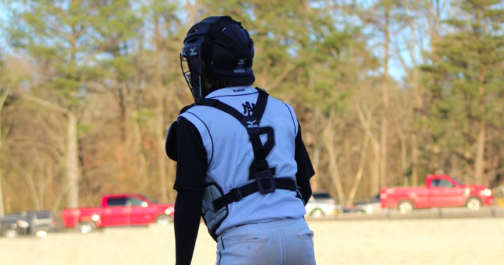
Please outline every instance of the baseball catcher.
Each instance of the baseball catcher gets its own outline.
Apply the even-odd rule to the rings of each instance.
[[[302,138],[301,129],[294,110],[291,106],[269,95],[264,89],[251,87],[255,80],[253,70],[254,44],[247,30],[238,22],[227,16],[207,17],[191,27],[186,36],[180,58],[183,74],[196,103],[182,109],[178,119],[169,127],[166,143],[166,154],[178,163],[174,187],[177,191],[174,220],[176,243],[176,265],[191,264],[201,216],[203,218],[210,234],[217,243],[217,264],[307,265],[315,264],[313,234],[304,219],[305,205],[312,193],[309,180],[315,174]]]

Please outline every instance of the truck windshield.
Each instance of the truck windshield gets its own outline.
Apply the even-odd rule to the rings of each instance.
[[[459,185],[464,185],[461,181],[454,177],[451,177],[452,179],[456,181]]]
[[[107,206],[112,207],[122,207],[127,205],[127,198],[123,197],[118,197],[120,198],[108,198],[107,201]]]

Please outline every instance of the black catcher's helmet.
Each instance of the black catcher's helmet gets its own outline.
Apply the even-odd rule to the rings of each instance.
[[[196,101],[205,96],[207,92],[202,87],[202,78],[203,72],[209,73],[218,79],[226,83],[234,85],[251,85],[255,80],[252,68],[254,53],[254,47],[253,42],[248,33],[241,25],[241,23],[234,21],[230,16],[215,16],[209,17],[194,25],[188,32],[184,40],[184,46],[180,56],[182,71],[195,100]]]

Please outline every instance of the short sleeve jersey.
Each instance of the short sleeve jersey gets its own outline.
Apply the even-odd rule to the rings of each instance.
[[[240,187],[254,180],[249,180],[249,168],[254,158],[254,152],[245,127],[231,115],[212,107],[196,105],[180,115],[178,119],[179,125],[177,130],[178,154],[177,174],[174,188],[178,190],[203,190],[204,185],[211,183],[217,184],[225,195],[232,189]],[[301,138],[300,128],[293,108],[287,104],[269,96],[265,111],[258,127],[272,127],[274,134],[274,146],[266,157],[269,167],[273,169],[274,177],[281,178],[289,178],[306,181],[314,174],[312,166]],[[243,224],[290,218],[300,218],[306,213],[302,200],[297,197],[295,191],[278,189],[271,193],[264,195],[257,192],[229,205],[228,215],[216,232],[218,235],[228,228]],[[258,96],[258,91],[251,87],[233,87],[216,90],[206,97],[216,99],[236,109],[246,116],[253,112]],[[260,136],[263,144],[268,140],[266,134]]]

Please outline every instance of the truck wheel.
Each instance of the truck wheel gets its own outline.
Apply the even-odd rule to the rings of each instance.
[[[414,206],[412,202],[408,201],[402,201],[398,204],[398,208],[399,212],[403,214],[411,212],[414,208]]]
[[[167,225],[172,221],[172,218],[168,215],[163,215],[165,214],[161,215],[160,215],[156,218],[155,223],[158,225],[166,226]]]
[[[478,198],[472,197],[468,199],[466,203],[466,207],[470,210],[477,210],[481,209],[482,204],[480,200]]]
[[[49,232],[44,229],[37,229],[34,234],[36,236],[34,237],[41,238],[47,237],[48,233]]]
[[[325,215],[325,213],[319,208],[317,208],[315,209],[310,212],[310,216],[314,217],[315,218],[319,218]]]
[[[78,225],[79,232],[82,232],[80,233],[85,234],[95,230],[96,228],[96,226],[94,222],[80,222]]]

